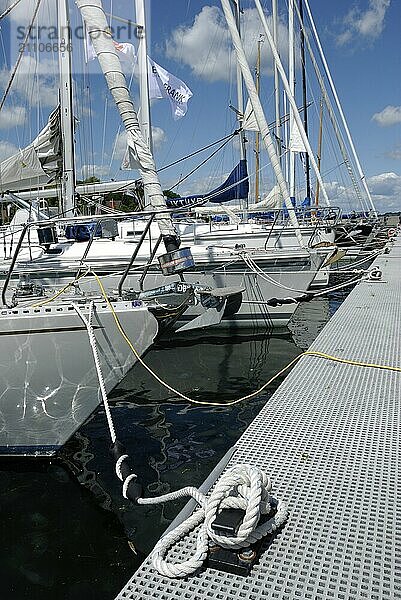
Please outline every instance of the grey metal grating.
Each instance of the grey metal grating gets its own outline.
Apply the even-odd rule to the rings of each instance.
[[[289,502],[290,519],[269,547],[265,549],[249,577],[243,578],[213,570],[203,571],[185,580],[169,580],[156,573],[147,559],[118,596],[118,600],[149,599],[259,599],[302,600],[359,599],[380,600],[401,598],[401,512],[396,504],[400,496],[399,460],[401,416],[401,373],[335,363],[317,357],[303,357],[237,443],[237,450],[229,464],[248,462],[261,466],[272,476],[275,494]],[[365,282],[357,286],[314,342],[312,349],[354,360],[401,366],[401,239],[397,238],[390,255],[383,255],[374,263],[383,269],[382,282]],[[193,551],[195,537],[192,533],[171,552],[171,559],[181,560]]]

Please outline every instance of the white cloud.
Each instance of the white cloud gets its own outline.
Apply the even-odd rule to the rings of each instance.
[[[14,127],[19,126],[25,123],[27,118],[27,112],[25,108],[21,106],[16,106],[12,108],[3,107],[3,108],[0,112],[0,129],[8,129]]]
[[[225,181],[229,174],[229,172],[225,173],[206,176],[189,183],[184,182],[182,187],[178,186],[179,190],[175,189],[173,190],[185,196],[188,195],[203,194],[207,193],[211,191],[215,188],[219,186]]]
[[[36,106],[39,104],[45,107],[56,107],[58,100],[58,67],[54,59],[48,58],[38,61],[33,57],[29,55],[24,55],[22,59],[16,76],[13,82],[10,93],[15,97],[28,101],[31,106]],[[10,78],[11,72],[7,69],[3,68],[0,72],[0,89],[5,90]]]
[[[391,159],[396,160],[401,160],[401,148],[399,147],[385,153],[385,156]]]
[[[390,211],[401,211],[401,176],[393,172],[383,173],[367,178],[367,184],[371,194],[373,202],[378,212],[382,213]],[[346,188],[340,183],[335,181],[324,184],[333,206],[338,206],[343,207],[347,210],[351,209],[360,210],[363,208],[358,205],[352,188]]]
[[[236,62],[231,40],[223,13],[218,6],[204,6],[196,16],[191,26],[181,26],[174,30],[166,46],[166,52],[168,57],[188,65],[196,76],[208,81],[228,81],[233,74]],[[242,18],[242,39],[248,61],[250,65],[256,64],[257,52],[257,43],[263,28],[256,9],[245,9]],[[285,25],[280,21],[278,29],[278,47],[283,58],[288,57],[288,32]],[[271,54],[266,40],[262,48],[262,71],[271,73],[272,63]],[[268,22],[271,27],[271,17],[268,17]]]
[[[401,122],[401,106],[394,106],[388,105],[390,106],[385,107],[382,111],[373,115],[372,120],[376,121],[381,127],[391,126]]]
[[[7,141],[0,141],[0,161],[10,157],[18,152],[18,148],[13,144]]]
[[[344,45],[355,39],[355,36],[360,36],[365,39],[373,40],[378,38],[384,29],[386,12],[390,5],[391,0],[369,0],[369,6],[365,11],[358,8],[352,8],[343,20],[344,30],[337,38],[338,45]]]
[[[157,126],[152,126],[152,132],[153,146],[154,150],[158,150],[166,140],[166,136],[165,131],[161,128]]]
[[[94,176],[100,179],[103,177],[109,176],[110,172],[109,165],[86,164],[88,165],[82,165],[81,170],[81,175],[83,179],[86,179]]]

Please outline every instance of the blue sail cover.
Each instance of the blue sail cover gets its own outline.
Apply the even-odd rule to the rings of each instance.
[[[207,194],[195,195],[172,199],[168,198],[166,200],[167,206],[171,208],[177,208],[194,205],[204,200],[214,203],[223,203],[237,199],[244,199],[248,197],[249,189],[249,182],[247,170],[247,164],[246,160],[241,160],[233,170],[222,185]]]

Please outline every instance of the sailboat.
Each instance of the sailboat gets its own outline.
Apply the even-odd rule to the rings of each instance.
[[[205,243],[196,243],[191,249],[193,261],[189,263],[185,273],[185,282],[191,286],[244,289],[243,300],[238,312],[226,314],[222,322],[230,326],[255,325],[265,326],[266,320],[280,326],[287,324],[297,305],[295,301],[284,306],[281,300],[307,291],[317,272],[328,256],[327,249],[310,249],[303,238],[291,206],[287,205],[290,212],[289,219],[294,229],[298,245],[297,249],[287,248],[265,247],[264,242],[269,239],[264,228],[253,246],[248,246],[249,237],[241,234],[226,240],[221,236],[213,245],[206,237],[194,235],[197,239],[201,238]],[[105,281],[107,292],[114,290],[119,279],[113,275],[131,260],[133,243],[139,242],[147,226],[143,219],[138,215],[126,223],[125,235],[99,240],[93,235],[86,246],[66,239],[51,243],[50,247],[42,248],[38,256],[15,260],[14,274],[25,274],[28,270],[31,276],[40,277],[53,285],[62,284],[60,273],[66,278],[73,278],[79,268],[84,265],[109,276]],[[140,287],[144,293],[172,282],[169,272],[160,267],[162,250],[160,245],[163,240],[167,242],[166,250],[170,261],[177,255],[181,261],[185,256],[185,249],[178,250],[179,232],[172,222],[170,214],[165,212],[160,190],[148,192],[154,185],[155,167],[148,164],[141,172],[144,178],[145,191],[152,200],[158,216],[148,231],[151,255],[145,254],[142,246],[136,256],[137,266],[146,265],[146,277],[139,276],[136,271],[128,272],[126,280],[127,286],[134,289]],[[112,54],[112,39],[106,36],[100,39],[94,35],[92,41],[107,81],[128,131],[130,151],[134,148],[137,141],[138,127],[130,118],[130,108],[125,81],[120,69],[118,76],[110,75],[110,69],[107,59]],[[99,3],[89,3],[89,22],[87,26],[90,35],[93,27],[91,20],[98,18],[94,13],[101,10]],[[181,318],[185,320],[199,314],[202,303],[196,303]],[[64,210],[74,212],[73,195],[67,191],[65,196],[71,200]],[[92,285],[90,280],[81,280],[79,284],[81,289]],[[140,144],[140,153],[148,159],[148,148]],[[86,22],[86,7],[77,2]],[[284,197],[288,194],[284,188],[280,190]],[[118,94],[116,90],[115,76],[118,80]],[[135,160],[139,153],[135,149]],[[241,243],[245,236],[247,243]],[[161,237],[157,231],[156,227],[160,229]]]
[[[46,275],[39,266],[34,281],[18,268],[18,255],[27,232],[33,234],[41,253],[49,257],[56,238],[54,221],[44,221],[45,215],[39,214],[40,221],[26,222],[17,234],[16,248],[3,281],[0,315],[0,349],[2,357],[0,368],[0,456],[49,456],[54,454],[84,422],[102,400],[102,392],[107,393],[121,381],[131,367],[152,344],[161,324],[173,321],[197,298],[192,287],[175,286],[161,290],[148,290],[148,297],[111,298],[96,273],[96,289],[85,290],[77,285],[68,285],[51,293],[44,286]],[[64,40],[64,51],[60,53],[61,79],[61,108],[52,113],[48,124],[31,145],[19,155],[20,161],[8,160],[7,187],[12,187],[12,181],[22,167],[25,181],[38,178],[49,179],[57,167],[59,160],[63,161],[63,196],[65,213],[75,213],[75,200],[73,163],[68,148],[73,149],[71,133],[72,99],[71,94],[68,41]],[[122,111],[128,121],[132,151],[137,153],[146,190],[150,194],[155,209],[152,216],[157,220],[166,248],[165,262],[173,261],[172,273],[180,272],[183,259],[191,261],[190,252],[178,250],[174,229],[168,214],[162,211],[165,207],[152,156],[141,135],[134,107],[129,97],[124,94]],[[221,318],[229,297],[238,295],[237,290],[213,295],[203,289],[197,290],[206,304],[203,313],[211,315],[207,301],[211,297],[215,304],[211,308],[214,320]],[[59,30],[69,35],[67,1],[58,2]],[[120,68],[118,57],[113,55],[111,62],[114,75]],[[98,18],[105,19],[100,2],[95,7]],[[58,124],[60,120],[66,124],[60,139]],[[207,326],[211,318],[202,315],[202,326]],[[36,259],[30,254],[31,265]],[[31,253],[31,242],[26,249]],[[61,138],[63,151],[60,155]]]

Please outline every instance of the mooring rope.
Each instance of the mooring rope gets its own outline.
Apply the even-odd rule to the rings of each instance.
[[[364,275],[369,275],[369,271],[365,271],[363,276],[351,279],[343,283],[321,290],[316,291],[295,289],[285,285],[276,280],[267,273],[261,269],[254,259],[246,252],[242,252],[241,256],[246,265],[250,268],[250,270],[267,282],[277,287],[287,291],[294,292],[308,296],[308,300],[331,292],[336,291],[357,283],[364,279]],[[293,302],[300,301],[299,300],[292,298]],[[280,299],[278,299],[279,303]]]
[[[92,323],[95,303],[91,300],[88,319],[74,303],[74,308],[86,326],[95,363],[112,443],[112,450],[116,463],[115,467],[117,475],[123,484],[122,491],[124,497],[139,505],[152,505],[191,496],[198,504],[200,508],[159,540],[151,554],[152,564],[159,573],[167,577],[185,577],[195,572],[205,562],[210,543],[231,549],[246,548],[267,534],[271,534],[284,524],[288,517],[288,510],[285,503],[272,497],[270,493],[272,488],[270,479],[262,469],[248,464],[241,464],[231,467],[220,477],[211,493],[208,497],[194,487],[187,487],[171,493],[152,498],[143,498],[141,485],[136,474],[130,468],[129,457],[124,448],[117,439],[109,405]],[[212,525],[219,513],[229,507],[244,510],[244,518],[233,536],[227,536],[218,534]],[[199,525],[195,552],[189,559],[182,562],[169,562],[166,557],[172,546]],[[401,367],[363,362],[337,357],[317,351],[311,350],[299,355],[275,376],[271,381],[304,356],[312,356],[356,366],[382,369],[401,372]],[[93,273],[98,281],[104,297],[124,338],[129,341],[107,296],[99,278]],[[130,341],[129,346],[139,356]],[[154,372],[147,368],[163,384]],[[253,393],[243,398],[252,397]]]
[[[132,472],[128,463],[129,457],[122,445],[118,442],[111,413],[92,323],[94,311],[94,300],[89,303],[89,313],[87,319],[77,304],[72,305],[86,327],[95,365],[110,434],[113,453],[116,460],[115,468],[117,476],[123,482],[122,495],[139,505],[153,505],[189,496],[195,499],[201,507],[174,529],[159,540],[151,554],[152,564],[159,573],[170,578],[187,576],[195,572],[204,562],[207,556],[210,543],[231,549],[246,548],[266,535],[275,532],[288,518],[288,509],[283,501],[277,500],[270,495],[272,487],[270,479],[262,469],[248,464],[240,464],[232,467],[223,474],[208,497],[194,487],[187,487],[171,493],[151,498],[142,498],[142,486],[138,483],[136,473]],[[187,561],[171,563],[165,559],[169,549],[202,522],[197,537],[196,551]],[[213,529],[212,525],[220,511],[228,508],[236,508],[244,511],[244,517],[235,534],[231,536],[221,536]],[[262,515],[266,515],[266,521],[261,520]],[[114,315],[118,318],[111,304]]]

